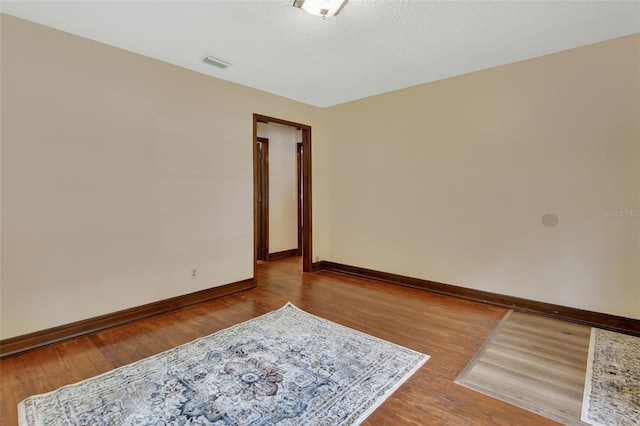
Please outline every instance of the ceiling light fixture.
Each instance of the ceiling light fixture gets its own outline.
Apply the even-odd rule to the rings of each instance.
[[[311,14],[324,17],[323,18],[338,15],[348,0],[294,0],[293,6],[302,9]]]

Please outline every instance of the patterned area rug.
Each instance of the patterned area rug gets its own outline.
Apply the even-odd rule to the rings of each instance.
[[[582,411],[582,421],[592,425],[600,426],[629,425],[640,425],[640,338],[600,329],[592,328]]]
[[[20,425],[170,425],[358,425],[427,360],[428,356],[309,314],[289,303],[280,309],[159,354],[90,379],[48,393],[27,398],[18,405]]]

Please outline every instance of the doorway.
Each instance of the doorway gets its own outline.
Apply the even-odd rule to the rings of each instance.
[[[264,161],[268,159],[268,142],[261,142],[258,136],[258,123],[268,124],[272,123],[292,127],[301,131],[302,142],[296,148],[298,169],[297,174],[299,181],[297,185],[298,189],[298,202],[300,206],[298,217],[299,240],[298,251],[302,256],[303,272],[312,272],[313,268],[311,246],[312,248],[311,187],[311,126],[257,114],[253,114],[253,132],[254,196],[254,277],[257,281],[257,268],[258,260],[268,260],[268,246],[264,243],[268,240],[268,214],[265,215],[265,204],[268,208],[268,190],[264,190],[265,181],[260,175],[264,176]],[[267,232],[267,236],[265,241],[265,231]]]

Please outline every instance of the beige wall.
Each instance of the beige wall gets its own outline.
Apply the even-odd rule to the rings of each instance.
[[[629,37],[323,109],[319,109],[233,84],[1,14],[2,188],[1,339],[252,277],[252,112],[313,125],[313,260],[321,259],[640,319],[640,218],[606,216],[605,211],[640,209],[639,36]],[[539,219],[546,213],[556,214],[561,222],[554,228],[543,227]],[[200,269],[197,280],[189,279],[192,267]]]
[[[610,217],[606,210],[632,210],[637,213],[640,206],[640,36],[636,35],[348,103],[332,108],[330,172],[329,237],[327,260],[509,295],[640,319],[640,216]],[[558,215],[559,224],[551,229],[541,224],[541,217],[548,213]]]
[[[258,123],[257,135],[269,139],[269,248],[269,254],[287,250],[296,249],[298,245],[298,238],[297,165],[296,143],[302,141],[300,131],[292,127],[271,123],[267,124]]]
[[[2,215],[1,338],[6,338],[252,277],[253,246],[252,112],[312,125],[314,155],[323,158],[323,110],[223,81],[4,15],[2,15]],[[322,206],[322,174],[314,176],[314,201]],[[314,212],[315,230],[322,229],[322,212]],[[314,244],[314,255],[322,256],[319,238]],[[190,269],[198,267],[198,279],[190,280]]]

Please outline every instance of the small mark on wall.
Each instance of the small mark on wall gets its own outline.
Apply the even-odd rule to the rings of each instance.
[[[557,216],[553,214],[546,214],[542,216],[541,221],[544,226],[549,228],[554,227],[558,224],[559,220]]]

